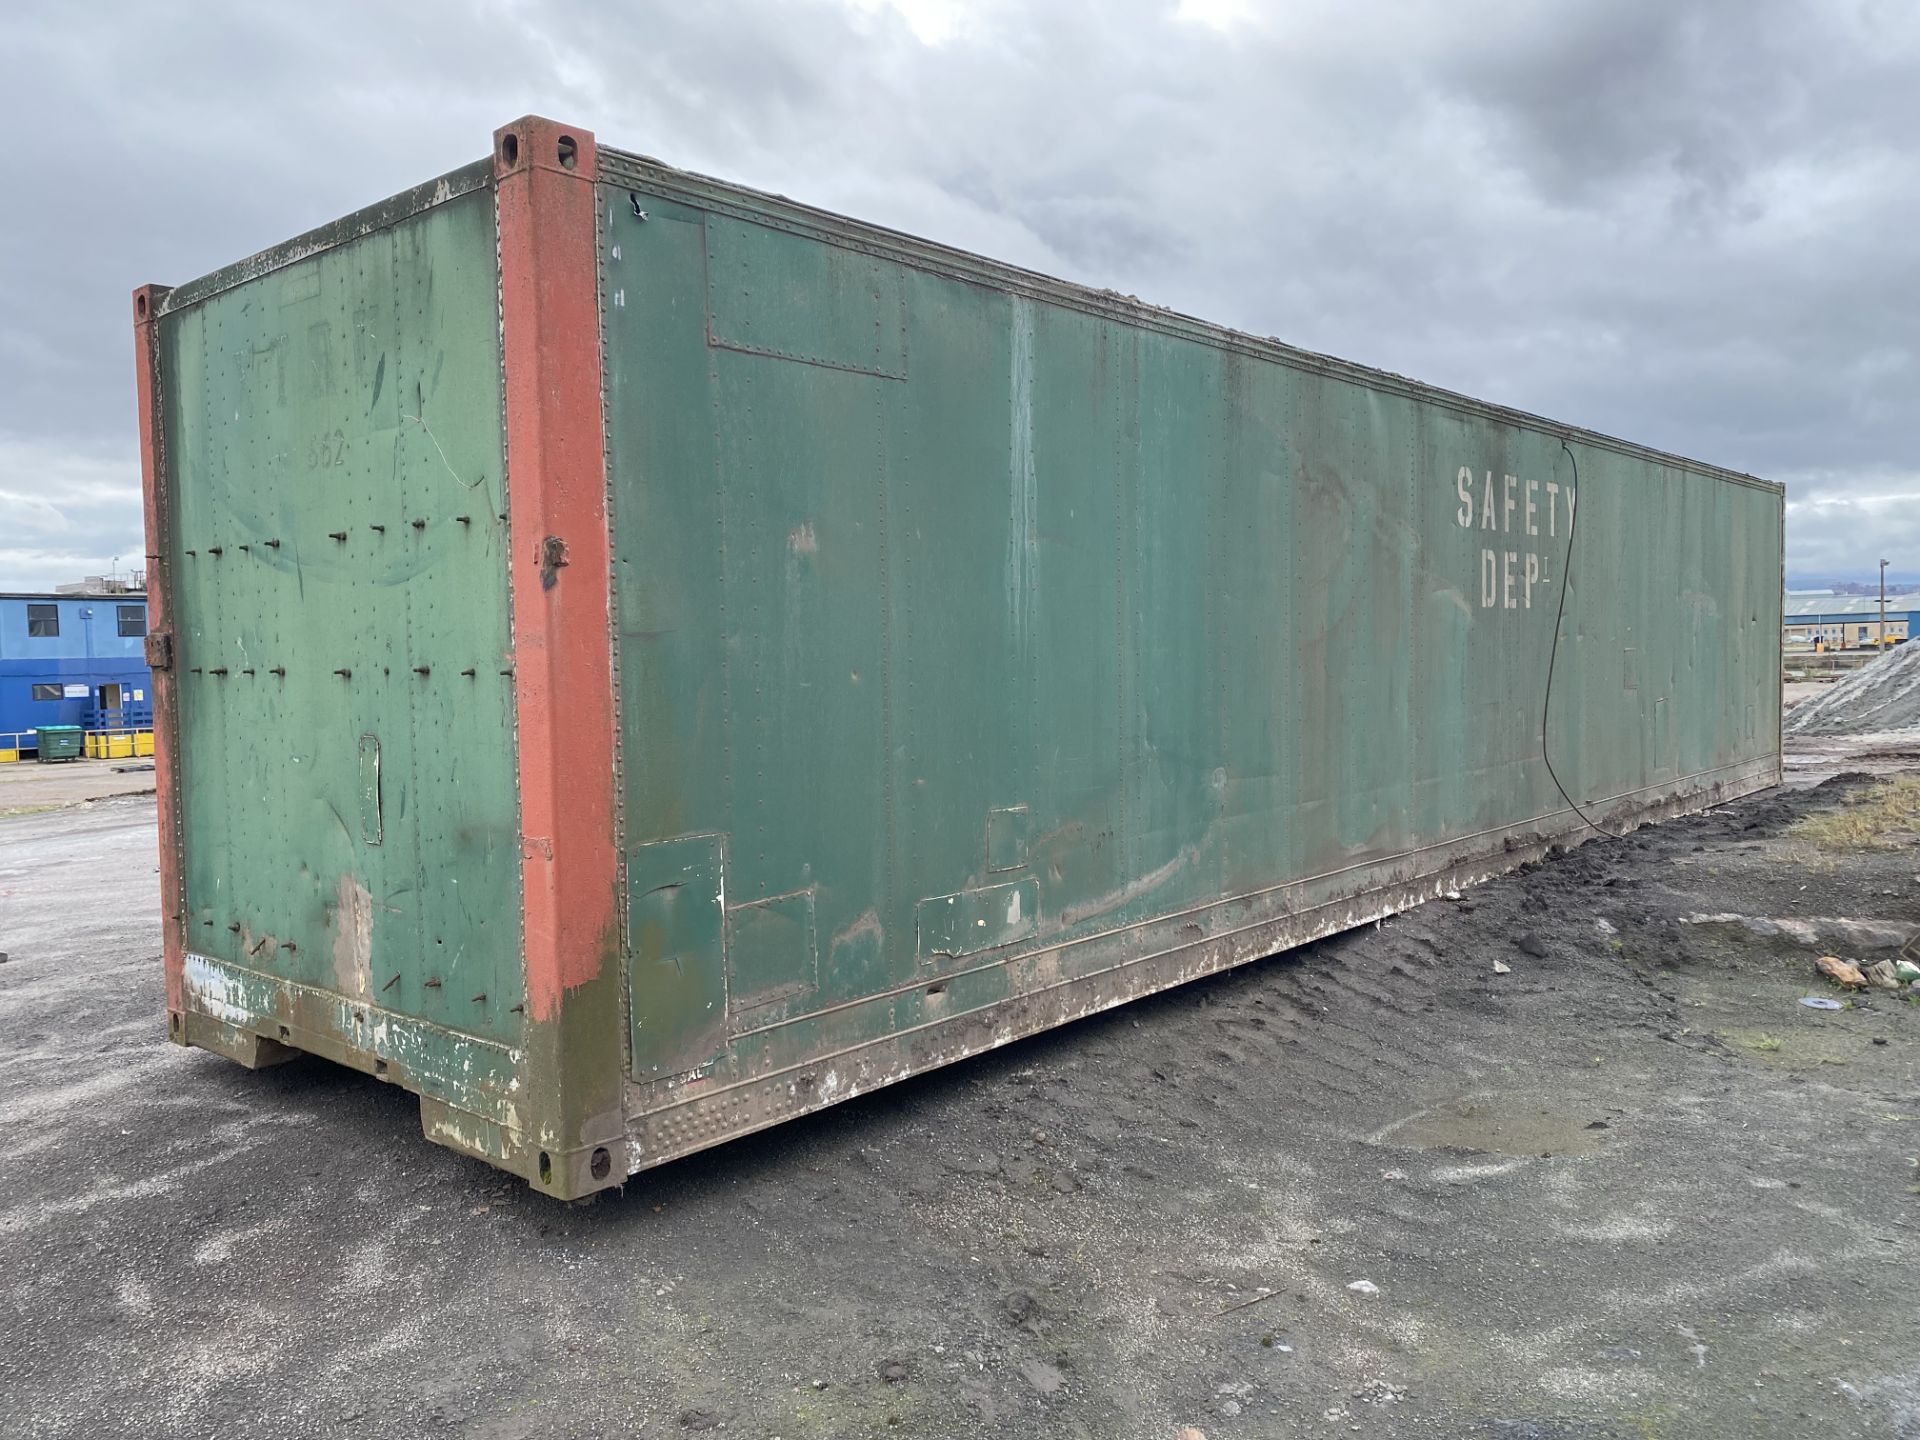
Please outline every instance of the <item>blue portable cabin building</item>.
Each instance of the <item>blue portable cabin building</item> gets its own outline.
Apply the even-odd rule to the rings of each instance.
[[[152,687],[144,650],[147,614],[144,592],[133,591],[87,594],[0,593],[0,754],[37,749],[37,728],[42,725],[77,725],[90,730],[152,730]]]

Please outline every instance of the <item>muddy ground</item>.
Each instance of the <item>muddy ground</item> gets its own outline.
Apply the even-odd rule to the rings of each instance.
[[[1920,858],[1899,826],[1833,850],[1835,815],[1855,832],[1864,782],[1841,778],[1584,847],[1557,861],[1386,923],[1145,1002],[638,1178],[599,1202],[566,1208],[423,1141],[407,1094],[316,1061],[258,1074],[163,1042],[151,799],[119,799],[0,823],[0,1260],[0,1433],[38,1436],[1020,1436],[1439,1436],[1537,1440],[1703,1436],[1920,1436],[1920,1006],[1882,990],[1822,1013],[1807,944],[1697,914],[1920,921]]]

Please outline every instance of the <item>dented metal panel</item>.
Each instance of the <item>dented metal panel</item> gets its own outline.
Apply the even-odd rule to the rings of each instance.
[[[596,147],[591,134],[528,118],[498,132],[493,158],[191,286],[136,292],[160,664],[163,831],[171,1033],[258,1066],[309,1050],[417,1090],[427,1135],[563,1196],[1108,1006],[1390,913],[1575,842],[1777,783],[1781,491],[1772,485],[1077,287]]]

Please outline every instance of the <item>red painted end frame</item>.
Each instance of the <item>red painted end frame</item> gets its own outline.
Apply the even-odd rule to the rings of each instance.
[[[524,895],[524,946],[530,1020],[554,1021],[567,993],[598,978],[618,957],[617,856],[614,809],[615,721],[611,650],[610,544],[607,509],[596,226],[596,147],[591,133],[530,116],[495,134],[514,660]]]
[[[184,1043],[182,1030],[185,916],[180,859],[179,782],[177,767],[177,696],[173,666],[173,638],[168,591],[171,518],[170,484],[158,386],[158,311],[170,288],[146,284],[133,292],[137,408],[146,546],[147,657],[150,665],[155,733],[155,767],[165,983],[171,1037]]]

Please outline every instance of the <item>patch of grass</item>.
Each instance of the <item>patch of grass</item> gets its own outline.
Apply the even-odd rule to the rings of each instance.
[[[1726,1039],[1731,1043],[1742,1048],[1762,1053],[1772,1053],[1780,1050],[1784,1042],[1780,1037],[1763,1031],[1731,1031],[1726,1033]]]
[[[1866,787],[1845,798],[1837,807],[1798,821],[1788,833],[1822,850],[1843,851],[1900,847],[1910,842],[1914,833],[1920,830],[1920,776],[1900,776]]]

